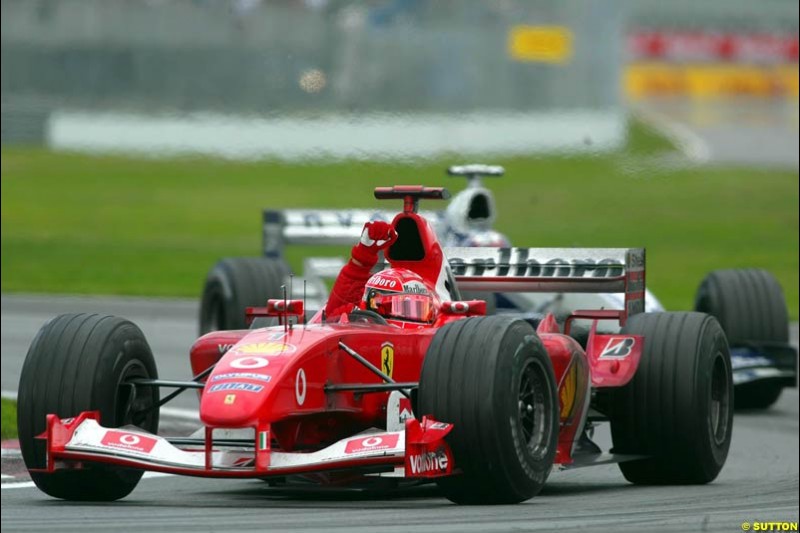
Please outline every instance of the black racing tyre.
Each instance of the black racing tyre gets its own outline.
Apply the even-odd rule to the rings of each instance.
[[[265,306],[268,299],[284,297],[281,288],[289,271],[288,266],[281,260],[257,257],[225,258],[217,262],[207,275],[202,296],[199,323],[200,335],[211,331],[224,330],[247,329],[245,318],[245,309],[249,306]]]
[[[461,291],[461,301],[478,300],[484,300],[486,303],[486,316],[490,316],[496,314],[497,308],[495,293],[482,291]]]
[[[695,310],[707,313],[716,317],[726,334],[730,345],[734,346],[749,342],[789,343],[788,313],[785,298],[779,283],[773,275],[763,269],[729,269],[713,271],[706,276],[699,286],[695,300]],[[766,409],[777,401],[782,391],[783,384],[768,381],[737,386],[735,398],[735,407],[743,409]]]
[[[758,410],[766,409],[774,404],[779,398],[783,390],[783,384],[777,384],[773,381],[766,381],[764,382],[747,383],[736,386],[735,397],[735,408],[745,410],[749,409]]]
[[[461,474],[438,479],[437,483],[447,498],[459,504],[504,504],[517,503],[535,496],[545,483],[553,464],[557,445],[559,418],[557,388],[551,361],[534,329],[524,320],[508,316],[471,317],[446,324],[435,335],[428,349],[421,374],[418,398],[419,413],[432,416],[437,420],[455,424],[447,439],[453,451],[455,467],[461,470]]]
[[[716,317],[726,334],[730,345],[734,346],[744,342],[768,342],[789,343],[788,313],[784,296],[780,285],[773,275],[763,269],[730,269],[713,271],[706,276],[699,286],[695,300],[695,310]]]
[[[53,319],[41,328],[29,348],[21,373],[18,394],[18,426],[20,447],[27,469],[46,468],[46,447],[44,441],[35,437],[46,430],[46,414],[55,414],[62,418],[75,416],[83,411],[98,410],[101,415],[100,425],[111,427],[133,424],[155,434],[158,428],[158,408],[151,410],[144,417],[135,415],[157,404],[159,396],[157,387],[139,387],[133,395],[134,386],[124,384],[134,378],[158,378],[156,367],[150,347],[139,328],[125,319],[93,314],[64,314]],[[128,495],[136,486],[144,472],[107,465],[89,464],[82,469],[59,470],[51,474],[31,472],[31,477],[39,489],[53,497],[70,500],[97,501],[113,501]]]
[[[610,390],[610,420],[614,453],[649,456],[643,459],[619,463],[620,468],[627,481],[639,484],[703,484],[714,480],[725,463],[731,440],[733,413],[733,390],[730,354],[725,335],[716,319],[706,314],[690,312],[636,314],[630,318],[621,332],[644,336],[643,352],[636,374],[626,386]]]

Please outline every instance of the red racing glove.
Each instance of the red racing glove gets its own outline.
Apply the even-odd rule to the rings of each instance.
[[[377,263],[379,251],[389,247],[397,238],[397,234],[391,224],[383,221],[372,221],[366,223],[362,232],[360,240],[353,248],[351,254],[353,259],[364,266],[372,267]]]

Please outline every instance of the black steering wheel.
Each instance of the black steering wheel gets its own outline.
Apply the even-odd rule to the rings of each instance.
[[[385,318],[380,315],[374,311],[370,310],[359,309],[355,309],[348,314],[348,319],[352,322],[364,321],[373,322],[382,325],[389,325]]]

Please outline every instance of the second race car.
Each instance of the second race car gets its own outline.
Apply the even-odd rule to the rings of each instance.
[[[306,257],[302,274],[292,280],[285,254],[286,247],[300,245],[347,245],[358,237],[362,225],[369,220],[391,220],[394,215],[390,211],[370,209],[329,210],[321,209],[266,209],[263,213],[263,257],[222,258],[208,273],[202,293],[199,325],[201,334],[216,330],[244,328],[244,309],[283,295],[282,287],[304,290],[310,308],[316,310],[328,299],[326,280],[334,278],[345,263],[343,257]],[[780,285],[768,271],[756,269],[715,270],[708,274],[697,290],[694,309],[715,316],[723,327],[732,349],[737,408],[764,409],[776,402],[784,387],[796,387],[798,354],[789,342],[787,308]],[[504,168],[494,165],[470,164],[449,167],[448,174],[467,178],[468,186],[452,198],[445,210],[423,212],[444,246],[510,247],[508,238],[493,228],[498,215],[493,193],[481,183],[484,177],[496,178],[504,175]],[[573,310],[585,308],[620,307],[624,302],[624,295],[619,293],[509,292],[465,291],[465,297],[487,300],[487,314],[512,313],[535,319],[551,311],[561,323]],[[663,311],[664,307],[652,292],[646,290],[645,307],[648,312]],[[583,329],[582,335],[576,335],[585,344],[589,322],[579,321],[575,330]],[[619,323],[607,322],[600,329],[607,333],[619,331]]]

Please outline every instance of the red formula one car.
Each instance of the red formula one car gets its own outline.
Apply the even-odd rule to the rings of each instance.
[[[270,300],[264,308],[248,308],[248,317],[274,317],[278,326],[210,333],[197,340],[191,351],[192,381],[159,380],[151,351],[139,328],[124,319],[94,315],[62,315],[45,324],[29,348],[19,387],[19,432],[23,457],[37,486],[51,496],[73,500],[116,500],[132,492],[144,470],[208,477],[261,478],[278,483],[299,477],[320,483],[343,484],[379,479],[435,481],[449,500],[466,504],[522,502],[538,493],[554,465],[566,468],[618,461],[625,478],[634,483],[707,483],[715,478],[725,462],[731,438],[733,389],[730,356],[725,336],[715,318],[701,313],[644,313],[644,249],[605,249],[442,248],[427,221],[416,212],[419,198],[446,198],[444,189],[407,186],[375,189],[377,198],[403,198],[404,210],[391,221],[398,237],[385,256],[392,267],[412,270],[439,294],[434,321],[402,327],[367,309],[332,317],[320,312],[306,322],[302,300]],[[551,315],[535,323],[512,315],[485,316],[485,301],[460,301],[458,290],[624,292],[625,309],[575,310],[562,331]],[[159,407],[183,389],[199,389],[202,429],[189,438],[157,436]],[[603,420],[611,423],[613,450],[605,455],[590,439],[592,427]],[[592,319],[594,325],[584,347],[569,334],[573,318]],[[598,321],[617,320],[624,326],[618,334],[597,334]],[[178,388],[160,401],[160,387]]]

